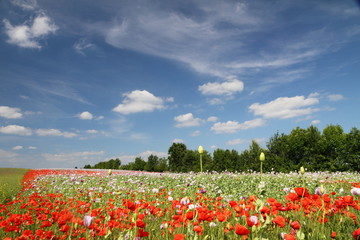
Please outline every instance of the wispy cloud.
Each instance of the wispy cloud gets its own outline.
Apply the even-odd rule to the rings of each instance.
[[[62,153],[54,154],[47,153],[42,155],[46,161],[55,162],[61,162],[74,163],[78,164],[81,160],[85,160],[89,162],[96,160],[99,160],[99,156],[102,156],[106,153],[103,151],[85,151],[83,152]]]
[[[35,0],[11,0],[10,2],[15,5],[20,7],[26,10],[35,10],[37,7],[37,1]]]
[[[329,101],[336,102],[334,101],[339,101],[344,99],[344,96],[340,94],[332,94],[327,96],[329,100]]]
[[[95,44],[91,43],[87,40],[83,38],[80,39],[74,43],[73,47],[76,52],[84,56],[86,56],[86,51],[95,49]]]

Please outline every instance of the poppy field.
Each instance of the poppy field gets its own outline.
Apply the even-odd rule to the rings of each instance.
[[[309,240],[324,239],[360,239],[360,187],[359,174],[353,173],[305,172],[277,173],[273,172],[264,174],[254,172],[238,173],[154,173],[129,171],[63,170],[30,170],[25,175],[23,181],[23,189],[17,194],[0,205],[0,237],[5,240],[22,239],[114,239],[122,240],[161,239],[179,240],[184,239],[252,239],[256,240],[291,239],[305,239]]]

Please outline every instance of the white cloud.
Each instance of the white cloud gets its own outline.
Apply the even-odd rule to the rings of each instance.
[[[207,102],[211,105],[220,105],[225,103],[226,102],[222,99],[218,98],[211,98],[213,99],[208,99]]]
[[[172,140],[172,143],[183,143],[186,142],[182,139],[178,139],[176,138]]]
[[[31,150],[36,150],[38,148],[34,146],[29,146],[28,149]]]
[[[77,136],[77,134],[69,132],[63,132],[57,129],[38,129],[34,132],[39,136],[61,136],[67,138],[72,138]]]
[[[9,126],[0,127],[0,133],[11,134],[17,135],[28,136],[32,135],[32,130],[23,126],[15,125],[7,125]]]
[[[209,122],[215,122],[219,119],[217,117],[213,116],[210,117],[206,120]]]
[[[203,121],[202,119],[198,118],[194,118],[193,114],[192,113],[189,113],[185,114],[174,117],[174,119],[176,122],[175,126],[179,128],[182,127],[188,127],[199,126]]]
[[[19,146],[15,146],[11,149],[16,150],[22,150],[23,148],[23,146],[17,145]]]
[[[238,145],[246,143],[250,142],[249,141],[244,139],[232,139],[234,140],[230,140],[225,143],[228,145]]]
[[[195,137],[200,135],[201,133],[201,131],[197,130],[193,132],[192,131],[191,136]]]
[[[310,125],[316,125],[320,123],[320,120],[315,120],[311,121]]]
[[[164,102],[162,98],[154,96],[153,94],[145,90],[135,90],[134,91],[122,95],[125,97],[125,98],[122,103],[113,109],[113,111],[118,112],[122,114],[131,114],[141,112],[151,112],[155,110],[165,109]]]
[[[90,112],[86,111],[81,113],[77,116],[81,119],[84,120],[89,120],[93,119],[93,116]]]
[[[174,102],[174,98],[173,97],[169,97],[165,99],[167,100],[165,101],[170,102]]]
[[[104,116],[101,115],[101,116],[96,117],[95,120],[100,120],[104,119]]]
[[[227,80],[227,81],[219,83],[220,82],[215,82],[207,83],[198,87],[198,90],[204,95],[219,95],[230,96],[243,91],[244,87],[244,86],[243,82],[232,77]]]
[[[21,25],[14,26],[6,19],[3,20],[5,27],[5,31],[8,37],[8,43],[17,45],[17,46],[25,48],[41,48],[41,45],[39,44],[39,40],[50,34],[54,33],[59,28],[54,24],[53,24],[50,18],[43,13],[35,18],[31,24],[25,23]]]
[[[45,153],[47,154],[42,154],[46,161],[55,162],[70,162],[79,163],[80,160],[84,160],[91,161],[99,158],[97,157],[105,154],[105,152],[103,151],[85,151],[83,152],[63,153],[55,154],[51,154]]]
[[[305,98],[304,96],[296,96],[294,97],[281,97],[274,100],[270,102],[264,104],[256,103],[250,105],[249,108],[250,112],[252,112],[256,115],[264,116],[262,117],[267,118],[277,118],[284,119],[297,117],[312,114],[320,109],[308,107],[319,103],[318,98],[312,97]]]
[[[22,111],[18,108],[14,108],[6,106],[0,106],[0,117],[8,118],[9,119],[13,119],[20,118],[24,115],[19,111]]]
[[[339,94],[331,94],[333,95],[328,95],[329,102],[330,101],[334,101],[332,102],[336,101],[339,101],[344,99],[343,95]]]
[[[236,121],[228,121],[223,123],[219,122],[215,123],[211,128],[211,130],[218,134],[223,133],[233,133],[237,132],[241,130],[245,130],[247,129],[259,127],[265,125],[266,121],[263,119],[259,118],[257,119],[251,120],[240,123]]]

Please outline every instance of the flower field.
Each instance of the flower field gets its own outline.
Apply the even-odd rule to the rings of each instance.
[[[252,172],[242,173],[188,173],[184,174],[135,172],[129,171],[94,171],[72,170],[30,170],[24,177],[22,191],[16,196],[0,206],[0,237],[7,240],[14,239],[139,239],[255,239],[259,240],[288,239],[306,239],[310,240],[323,239],[360,239],[360,207],[359,200],[360,190],[359,175],[354,173],[329,173],[325,172],[311,173],[273,173],[261,174]]]

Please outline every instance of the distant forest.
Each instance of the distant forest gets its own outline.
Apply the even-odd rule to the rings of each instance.
[[[298,127],[292,130],[289,134],[279,133],[275,133],[266,144],[266,148],[262,148],[256,141],[252,141],[248,149],[240,153],[235,150],[231,150],[215,149],[212,155],[206,151],[202,154],[203,171],[215,171],[219,172],[226,171],[232,172],[249,171],[260,171],[259,154],[264,151],[266,158],[263,167],[263,171],[268,172],[272,171],[279,172],[297,171],[302,165],[308,171],[360,171],[360,131],[355,127],[351,129],[349,133],[344,133],[343,128],[339,125],[329,125],[321,132],[315,126],[311,126],[305,129]],[[114,169],[148,171],[159,172],[169,171],[170,172],[187,172],[191,171],[200,172],[200,165],[199,161],[200,155],[197,150],[189,150],[184,143],[173,143],[168,150],[168,158],[160,158],[155,155],[150,155],[147,160],[137,157],[134,162],[122,165],[120,159],[111,159],[108,161],[98,163],[93,166],[89,165],[84,166],[84,168],[104,169]]]

